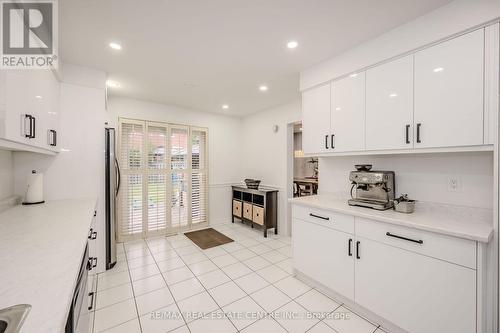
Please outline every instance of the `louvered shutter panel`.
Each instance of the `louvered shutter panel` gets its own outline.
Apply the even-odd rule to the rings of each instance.
[[[208,208],[208,170],[207,166],[208,162],[207,157],[208,145],[207,130],[193,127],[191,130],[191,159],[192,163],[191,180],[191,216],[192,224],[198,224],[207,222],[208,220],[207,212]]]
[[[138,234],[142,234],[143,230],[143,218],[144,214],[143,199],[143,173],[144,163],[143,159],[144,143],[144,122],[125,122],[121,123],[120,134],[120,165],[122,172],[122,176],[119,201],[119,226],[118,231],[120,240],[129,239]]]
[[[168,136],[168,131],[167,126],[160,124],[152,123],[148,123],[147,128],[147,162],[148,160],[147,173],[148,180],[147,187],[147,233],[150,235],[163,232],[167,227],[168,221],[170,217],[167,214],[167,184],[169,168],[167,162]]]
[[[171,126],[170,143],[171,185],[172,183],[171,199],[171,222],[173,227],[184,227],[188,225],[189,215],[188,216],[190,199],[188,195],[189,190],[188,169],[189,164],[188,163],[188,150],[189,128],[185,126]]]

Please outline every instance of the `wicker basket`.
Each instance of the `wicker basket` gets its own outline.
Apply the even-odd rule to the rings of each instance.
[[[257,190],[260,184],[261,180],[250,179],[246,179],[244,180],[248,189],[255,189]]]

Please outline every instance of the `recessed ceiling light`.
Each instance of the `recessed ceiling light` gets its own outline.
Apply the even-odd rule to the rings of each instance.
[[[341,109],[341,107],[336,107],[335,109],[336,111],[340,111]]]
[[[116,42],[111,42],[110,44],[109,42],[109,47],[115,50],[122,50],[122,48],[121,44],[120,44]]]
[[[440,72],[444,70],[444,68],[440,67],[436,67],[438,68],[434,68],[433,71],[433,72],[438,73],[436,72]]]
[[[297,47],[298,46],[298,42],[293,40],[291,42],[290,40],[287,44],[287,46],[289,49],[293,49]]]
[[[121,86],[118,82],[114,81],[108,80],[106,83],[107,86],[111,88],[120,88]]]
[[[388,96],[391,98],[394,98],[398,96],[396,93],[392,93]]]
[[[228,109],[229,107],[229,105],[225,104],[223,104],[222,107],[222,109]]]
[[[351,74],[348,76],[353,78],[358,76],[358,74],[356,73],[352,73],[354,74]]]
[[[259,90],[264,92],[268,90],[268,87],[265,85],[261,85],[260,87],[259,85]]]
[[[40,99],[44,98],[40,95],[36,95],[35,98]]]

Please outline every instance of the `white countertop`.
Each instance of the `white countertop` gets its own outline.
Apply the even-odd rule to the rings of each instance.
[[[493,232],[493,211],[488,209],[474,208],[448,205],[417,202],[414,213],[410,214],[399,213],[393,210],[379,211],[364,207],[348,206],[347,199],[336,195],[316,195],[289,199],[291,203],[323,209],[379,221],[413,228],[466,239],[487,243],[491,239]]]
[[[28,206],[16,206],[0,213],[0,309],[17,304],[30,304],[32,307],[21,329],[22,333],[54,333],[63,332],[71,302],[96,203],[96,199],[80,199],[72,200],[50,201],[44,204]]]

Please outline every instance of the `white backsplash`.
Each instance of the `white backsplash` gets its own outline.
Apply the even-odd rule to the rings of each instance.
[[[373,156],[327,157],[319,158],[319,193],[325,194],[342,192],[348,195],[351,186],[348,177],[349,172],[354,169],[354,164],[373,164],[373,169],[394,171],[396,175],[396,196],[406,192],[410,198],[421,201],[491,209],[493,205],[492,195],[493,191],[493,152],[481,152],[479,153],[454,153],[432,154],[386,155]],[[459,179],[460,185],[459,191],[450,191],[448,183],[450,178]]]
[[[14,194],[14,175],[13,160],[12,151],[0,150],[0,200],[10,197]]]

